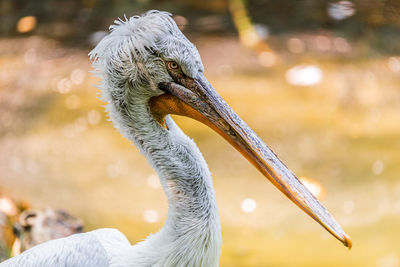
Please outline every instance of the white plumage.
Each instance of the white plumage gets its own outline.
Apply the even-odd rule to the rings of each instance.
[[[156,85],[162,81],[171,81],[163,61],[157,58],[161,55],[166,58],[179,62],[187,73],[195,73],[203,68],[199,55],[195,47],[182,34],[169,14],[165,12],[150,11],[142,16],[136,16],[124,21],[118,20],[111,28],[111,33],[102,40],[90,54],[97,74],[102,78],[101,88],[103,99],[108,102],[107,111],[116,128],[127,138],[133,141],[157,171],[169,201],[169,208],[165,225],[158,233],[151,235],[144,241],[132,246],[119,230],[103,229],[51,241],[37,246],[1,264],[1,266],[156,266],[217,266],[220,253],[221,238],[219,219],[211,177],[206,164],[195,143],[182,132],[169,116],[166,120],[168,131],[153,119],[148,106],[149,98],[163,93]]]
[[[103,99],[107,102],[107,111],[116,128],[127,138],[135,144],[149,161],[158,174],[169,203],[167,218],[164,226],[158,233],[148,236],[146,240],[132,246],[119,230],[102,229],[52,241],[39,245],[1,264],[1,266],[25,266],[29,267],[66,266],[211,266],[218,266],[221,242],[221,231],[214,191],[211,176],[206,163],[195,143],[182,132],[168,114],[172,113],[189,116],[206,124],[223,136],[266,176],[272,183],[301,208],[347,246],[351,246],[351,241],[334,219],[293,174],[242,120],[238,117],[215,91],[202,74],[204,69],[197,49],[180,31],[168,12],[150,11],[143,15],[117,21],[110,27],[111,31],[96,47],[90,54],[96,73],[101,79],[100,87]]]
[[[120,248],[129,248],[130,244],[124,235],[115,229],[101,229],[92,232],[77,234],[67,237],[49,241],[38,245],[13,258],[1,264],[1,266],[15,266],[26,267],[49,266],[95,266],[99,267],[118,266],[122,265],[110,265],[115,259],[121,257],[124,250]]]

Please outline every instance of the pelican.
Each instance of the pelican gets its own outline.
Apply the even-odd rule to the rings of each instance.
[[[346,246],[351,247],[350,238],[330,214],[254,132],[228,105],[218,94],[204,76],[204,69],[199,53],[195,47],[180,31],[169,13],[151,10],[142,15],[118,20],[110,27],[110,31],[89,54],[96,73],[101,79],[100,89],[107,104],[106,109],[114,125],[124,136],[135,144],[157,172],[165,193],[168,199],[168,214],[164,225],[161,230],[135,245],[131,245],[122,233],[114,229],[102,229],[74,235],[40,244],[5,262],[1,266],[188,266],[218,266],[222,237],[217,205],[211,176],[206,163],[195,143],[183,133],[170,116],[172,114],[187,116],[207,125],[219,134],[233,146],[245,157],[275,186],[300,208]]]

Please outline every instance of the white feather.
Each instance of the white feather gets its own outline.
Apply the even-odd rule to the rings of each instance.
[[[67,237],[49,241],[38,245],[7,261],[2,263],[1,266],[8,267],[12,267],[16,266],[23,267],[32,267],[77,266],[88,266],[107,267],[112,265],[121,255],[123,248],[128,249],[131,245],[124,235],[115,229],[100,229],[87,233],[77,234]],[[118,264],[113,266],[119,266]]]
[[[148,103],[149,98],[164,93],[156,87],[159,82],[172,81],[166,69],[164,60],[173,60],[179,63],[186,76],[195,77],[198,72],[203,72],[203,66],[197,49],[179,30],[168,12],[150,11],[143,15],[117,21],[110,28],[111,32],[102,40],[90,54],[96,73],[102,80],[100,87],[103,99],[108,102],[107,111],[116,128],[127,138],[133,141],[158,173],[169,202],[168,215],[164,226],[158,233],[151,235],[144,241],[131,247],[124,236],[116,230],[105,229],[56,240],[37,246],[2,264],[1,266],[97,266],[218,266],[221,242],[221,233],[218,213],[212,181],[207,165],[195,143],[184,134],[169,116],[165,119],[169,130],[164,129],[154,119],[149,110]]]

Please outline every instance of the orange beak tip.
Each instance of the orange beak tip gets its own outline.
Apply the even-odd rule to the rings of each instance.
[[[347,247],[348,247],[349,250],[351,250],[352,246],[352,241],[350,237],[346,234],[344,237],[344,239],[343,244]]]

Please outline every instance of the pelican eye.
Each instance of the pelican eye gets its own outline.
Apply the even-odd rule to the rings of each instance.
[[[177,64],[175,61],[168,61],[167,64],[168,68],[172,70],[178,70],[179,68],[178,62]]]

